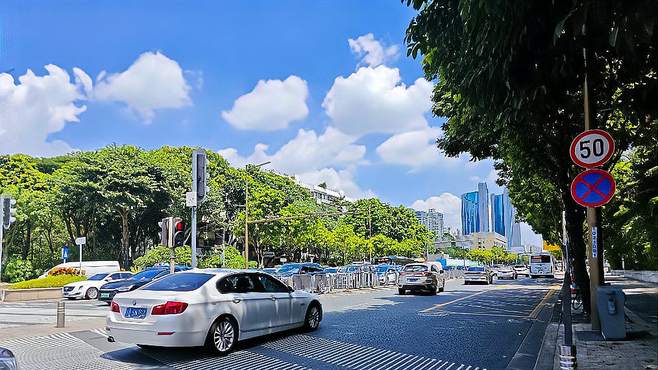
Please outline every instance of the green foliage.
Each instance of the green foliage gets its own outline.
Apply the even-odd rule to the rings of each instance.
[[[221,249],[214,250],[211,256],[201,260],[199,264],[201,268],[222,268],[240,269],[245,267],[245,261],[243,255],[239,252],[237,248],[231,246],[227,246],[224,251],[224,263],[222,263]],[[250,261],[249,266],[251,268],[257,267],[257,263],[254,261]]]
[[[485,264],[509,264],[513,263],[518,259],[516,254],[507,252],[504,248],[500,247],[493,247],[489,249],[475,249],[469,250],[466,254],[466,258],[470,260],[476,261]]]
[[[8,287],[11,289],[23,289],[46,288],[61,287],[67,284],[79,281],[87,280],[85,276],[75,275],[58,275],[56,276],[48,276],[43,278],[28,280],[12,284]]]
[[[33,278],[38,275],[38,272],[34,270],[33,266],[29,260],[22,260],[19,256],[14,256],[9,258],[2,270],[4,276],[2,280],[7,282],[14,283],[24,281]]]
[[[171,249],[164,246],[158,246],[148,250],[143,256],[134,259],[132,269],[135,271],[139,271],[157,264],[168,264],[170,261],[170,257]],[[178,265],[185,265],[189,266],[191,263],[191,247],[187,246],[175,248],[175,263]]]

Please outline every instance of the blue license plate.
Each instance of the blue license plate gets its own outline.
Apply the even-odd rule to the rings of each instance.
[[[124,317],[129,318],[137,319],[141,319],[145,318],[147,310],[146,308],[143,308],[127,307],[124,313]]]
[[[408,281],[413,282],[418,281],[418,278],[409,278]]]

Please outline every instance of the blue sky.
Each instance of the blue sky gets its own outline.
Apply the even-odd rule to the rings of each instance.
[[[491,190],[499,192],[491,162],[468,163],[468,156],[447,160],[433,145],[443,119],[430,116],[431,83],[424,80],[419,61],[406,57],[403,42],[405,30],[414,12],[397,1],[358,2],[354,1],[260,1],[239,2],[209,1],[59,1],[55,2],[12,0],[0,3],[0,73],[0,79],[0,153],[23,152],[34,155],[54,155],[77,149],[90,150],[112,143],[137,145],[148,149],[166,145],[201,146],[221,153],[235,166],[259,160],[272,160],[271,168],[310,183],[325,182],[354,198],[375,195],[388,202],[421,208],[434,207],[446,213],[449,225],[458,226],[459,194],[476,189],[478,181],[487,181]]]

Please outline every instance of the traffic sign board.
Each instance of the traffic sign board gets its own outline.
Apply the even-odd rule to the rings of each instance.
[[[571,194],[573,199],[582,206],[589,207],[598,207],[609,202],[615,192],[615,182],[612,176],[606,171],[598,169],[589,169],[576,176],[571,185]]]
[[[570,148],[570,155],[573,162],[582,167],[587,168],[597,167],[607,162],[615,151],[615,144],[611,135],[605,131],[597,129],[585,131],[578,135],[572,142]]]
[[[69,257],[69,248],[67,246],[63,246],[65,247],[62,247],[62,258],[63,260],[67,260]]]
[[[82,245],[86,244],[86,237],[78,237],[75,241],[76,245]]]

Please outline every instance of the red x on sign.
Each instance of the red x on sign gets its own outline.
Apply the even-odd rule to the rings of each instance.
[[[598,169],[589,169],[579,174],[573,181],[571,185],[571,194],[573,199],[582,206],[589,207],[598,207],[609,202],[615,192],[615,182],[611,175],[606,171]]]

